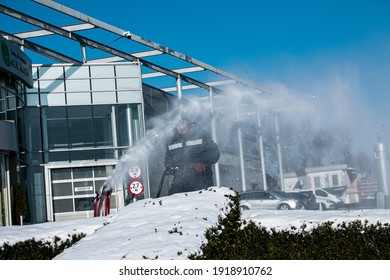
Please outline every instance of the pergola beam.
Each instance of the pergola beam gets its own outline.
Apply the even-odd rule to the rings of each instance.
[[[10,41],[20,46],[22,46],[34,52],[50,58],[58,62],[63,63],[77,63],[81,64],[83,62],[76,59],[70,57],[38,44],[30,41],[29,40],[18,37],[12,34],[10,34],[4,31],[0,30],[0,34],[7,37],[9,41]]]
[[[39,30],[29,31],[17,33],[13,34],[16,36],[23,39],[39,37],[51,35],[54,33],[47,30],[41,29]],[[64,26],[60,27],[71,32],[85,30],[92,29],[96,27],[92,25],[87,23],[81,23],[83,24],[79,24]]]

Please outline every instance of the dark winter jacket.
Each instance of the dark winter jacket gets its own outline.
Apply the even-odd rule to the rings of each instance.
[[[169,194],[180,192],[193,191],[212,186],[213,184],[213,179],[212,164],[216,163],[219,160],[220,154],[218,147],[211,137],[209,133],[195,126],[191,126],[186,134],[182,135],[174,131],[172,136],[168,141],[166,147],[165,164],[166,168],[171,170],[174,177],[169,193]]]

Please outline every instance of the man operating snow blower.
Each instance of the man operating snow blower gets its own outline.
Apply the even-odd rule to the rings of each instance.
[[[177,123],[172,135],[168,140],[166,144],[165,164],[166,170],[174,177],[168,194],[193,191],[213,186],[213,179],[212,164],[214,164],[219,160],[220,154],[218,147],[211,137],[209,133],[196,124],[196,122],[191,122],[187,116],[181,116],[181,118]]]

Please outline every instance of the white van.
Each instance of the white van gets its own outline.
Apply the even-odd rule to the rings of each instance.
[[[343,202],[340,198],[335,195],[334,195],[323,189],[314,189],[312,190],[308,190],[300,191],[300,193],[310,193],[314,195],[316,199],[316,201],[319,205],[320,209],[325,210],[332,209],[336,209],[342,206]]]

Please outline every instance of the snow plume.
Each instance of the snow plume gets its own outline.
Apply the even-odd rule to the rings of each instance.
[[[352,53],[347,51],[339,58],[340,53],[319,55],[306,60],[288,60],[273,77],[263,78],[268,73],[260,73],[256,70],[252,71],[265,87],[272,92],[286,91],[290,95],[305,100],[308,110],[291,111],[286,117],[299,124],[302,119],[309,119],[315,127],[320,128],[324,127],[334,131],[343,130],[347,132],[353,140],[353,147],[371,154],[373,145],[379,132],[385,141],[390,139],[389,123],[388,112],[388,96],[389,81],[384,73],[389,72],[388,67],[383,65],[384,62],[365,60],[366,53]]]
[[[241,72],[241,76],[248,76],[247,80],[256,80],[269,92],[275,97],[272,106],[267,106],[272,110],[282,104],[278,99],[285,100],[280,115],[281,124],[284,120],[297,126],[303,126],[308,122],[315,128],[332,131],[337,135],[340,130],[352,139],[351,146],[352,150],[361,151],[372,154],[373,145],[379,131],[384,141],[389,140],[390,130],[386,130],[389,126],[387,105],[386,84],[383,80],[383,75],[372,69],[374,65],[368,65],[355,56],[349,59],[334,57],[323,54],[318,55],[305,60],[293,59],[280,62],[279,69],[272,72],[267,69],[247,69],[246,74]],[[380,87],[376,84],[381,82]]]
[[[153,120],[154,125],[152,129],[148,130],[144,136],[139,139],[137,143],[129,148],[120,158],[115,168],[107,179],[105,183],[102,187],[106,186],[113,190],[117,189],[122,187],[122,183],[127,176],[131,166],[137,165],[141,162],[145,162],[158,146],[161,145],[166,138],[168,133],[172,130],[173,126],[171,122],[167,121],[163,118],[164,120],[158,122]]]
[[[373,106],[372,100],[368,99],[364,91],[364,86],[362,83],[362,75],[361,70],[354,65],[335,65],[329,66],[318,73],[307,75],[305,82],[296,80],[289,83],[288,87],[290,92],[307,100],[309,110],[296,112],[301,118],[294,117],[300,122],[304,119],[309,119],[314,127],[327,129],[335,132],[342,131],[350,136],[352,141],[351,146],[356,146],[356,148],[362,148],[371,153],[373,144],[375,140],[375,127],[378,121],[375,115],[378,113]]]
[[[270,85],[266,90],[254,90],[246,88],[244,89],[236,87],[232,87],[226,88],[224,93],[217,97],[215,102],[216,110],[239,119],[250,116],[254,116],[256,120],[257,112],[263,116],[268,115],[273,115],[277,113],[289,111],[297,111],[301,112],[310,110],[310,107],[306,100],[298,98],[300,96],[295,95],[286,87],[279,83]]]
[[[148,120],[146,133],[132,146],[121,156],[115,168],[105,182],[100,191],[101,193],[104,187],[109,188],[109,190],[117,190],[122,187],[122,185],[126,178],[131,167],[147,161],[149,158],[154,157],[157,152],[163,147],[166,140],[171,134],[176,124],[183,115],[183,114],[191,120],[198,121],[203,123],[205,114],[209,109],[208,105],[201,101],[194,101],[196,100],[177,106],[168,112]],[[162,162],[161,157],[159,160]]]
[[[151,134],[147,137],[143,137],[136,145],[129,148],[121,157],[115,168],[110,175],[102,187],[107,186],[112,190],[122,186],[123,179],[126,177],[132,165],[138,165],[139,161],[143,161],[147,159],[149,154],[152,153],[156,143],[164,138],[164,134],[160,134],[156,132]]]
[[[216,139],[218,144],[222,150],[226,147],[230,147],[233,143],[234,148],[237,148],[237,131],[235,130],[239,121],[252,122],[256,128],[257,114],[259,108],[261,112],[278,111],[285,107],[287,102],[290,106],[298,102],[290,98],[285,94],[275,95],[267,93],[234,87],[227,87],[222,93],[216,92],[213,98],[213,106],[208,97],[200,97],[187,99],[177,103],[169,112],[162,114],[148,120],[147,125],[146,134],[142,137],[121,156],[118,163],[103,186],[113,190],[121,187],[127,177],[130,167],[149,160],[149,164],[162,164],[161,153],[167,138],[173,130],[177,122],[180,118],[184,117],[195,123],[212,133],[211,126],[212,114],[214,110],[216,126]],[[246,134],[251,135],[254,133],[250,131]]]

